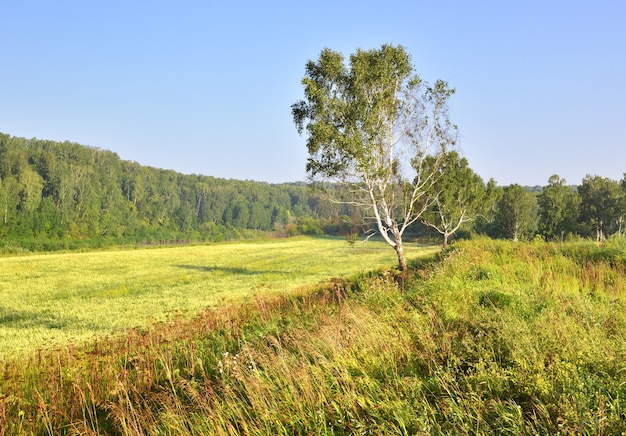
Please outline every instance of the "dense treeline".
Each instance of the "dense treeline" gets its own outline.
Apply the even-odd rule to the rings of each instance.
[[[303,182],[279,184],[223,179],[200,175],[190,175],[145,166],[120,159],[116,153],[75,143],[13,137],[0,132],[0,247],[42,250],[111,244],[192,240],[217,241],[244,237],[262,232],[276,232],[283,235],[328,233],[353,235],[369,228],[358,209],[326,200],[326,196]],[[459,225],[458,232],[485,234],[494,238],[529,239],[539,236],[547,240],[558,240],[578,236],[600,240],[623,233],[626,214],[626,177],[620,181],[588,175],[579,186],[569,185],[556,174],[550,178],[547,186],[523,187],[516,184],[500,187],[492,180],[485,184],[467,165],[467,160],[451,154],[453,164],[447,169],[455,173],[442,179],[439,189],[451,198],[437,197],[437,206],[413,227],[413,234],[428,234],[433,224],[446,238],[458,230],[443,230],[437,220],[446,217]],[[464,186],[465,193],[451,185]],[[453,213],[462,204],[462,214]]]
[[[276,185],[251,181],[228,180],[199,175],[185,175],[172,171],[143,166],[135,162],[121,160],[116,153],[74,143],[12,137],[0,133],[0,240],[2,244],[30,245],[40,249],[52,248],[72,241],[137,242],[185,240],[219,240],[244,236],[254,231],[275,231],[287,233],[322,233],[322,223],[328,231],[349,230],[351,209],[326,202],[303,183],[281,184]]]
[[[477,219],[474,228],[477,232],[498,238],[509,238],[515,240],[541,237],[548,241],[562,241],[567,238],[576,237],[590,238],[600,242],[609,237],[624,235],[624,222],[626,215],[626,173],[624,178],[620,181],[598,176],[587,175],[578,186],[567,185],[565,180],[556,175],[550,177],[547,186],[540,188],[526,188],[516,184],[492,189],[486,204],[486,213]]]

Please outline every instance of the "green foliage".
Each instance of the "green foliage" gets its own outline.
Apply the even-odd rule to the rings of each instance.
[[[353,247],[356,243],[358,241],[359,235],[355,232],[354,232],[346,235],[346,242],[347,242],[349,246]]]
[[[122,161],[115,153],[74,143],[19,138],[0,133],[0,252],[80,249],[85,250],[108,246],[143,243],[155,244],[198,241],[222,241],[272,232],[282,235],[311,232],[318,227],[326,234],[344,235],[351,232],[372,230],[364,226],[364,217],[371,214],[352,205],[328,201],[328,196],[346,200],[345,192],[336,185],[326,183],[323,190],[311,189],[311,185],[299,183],[273,185],[259,182],[218,179],[206,176],[188,175],[142,166],[134,162]],[[538,230],[544,238],[555,240],[579,236],[601,239],[623,235],[626,215],[626,179],[620,182],[589,175],[577,189],[554,175],[537,196],[538,204],[531,208],[531,228],[517,237],[531,237],[534,231],[533,214],[538,213]],[[524,209],[525,196],[503,198],[504,188],[500,188],[490,179],[473,231],[499,237],[515,237],[510,228],[511,211],[515,207]],[[459,192],[474,194],[468,179],[463,182],[451,172],[441,179],[448,188],[437,190],[444,214],[452,217],[448,223],[458,222],[458,214],[452,206],[458,205]],[[304,229],[297,226],[293,218],[316,223]],[[400,199],[407,192],[392,188],[389,192]],[[424,217],[431,221],[438,216],[431,208]],[[472,173],[461,158],[461,173]],[[417,203],[422,206],[428,203],[427,198]],[[413,225],[412,230],[428,232]],[[425,156],[424,165],[430,166]]]
[[[455,144],[456,127],[449,121],[447,103],[455,91],[441,80],[430,86],[414,73],[410,56],[403,47],[384,44],[379,49],[365,50],[358,49],[346,62],[342,54],[328,49],[322,50],[317,61],[308,61],[303,81],[304,99],[292,105],[293,119],[299,134],[306,130],[309,156],[306,167],[310,179],[323,182],[332,181],[339,184],[348,196],[335,200],[361,207],[372,220],[376,230],[397,253],[399,268],[404,271],[407,266],[402,247],[402,237],[408,227],[419,219],[435,194],[432,188],[442,155]],[[429,165],[425,165],[426,159],[435,156]]]
[[[578,194],[565,184],[565,180],[556,175],[552,175],[549,180],[549,185],[544,188],[538,198],[539,212],[539,232],[548,240],[556,240],[563,241],[566,235],[576,232],[576,222],[578,214],[579,200]]]
[[[514,184],[503,188],[495,207],[493,221],[490,226],[491,229],[489,233],[493,236],[513,239],[514,241],[532,239],[537,225],[537,198],[533,193],[517,184]]]
[[[461,158],[456,151],[446,152],[440,159],[439,163],[435,157],[429,156],[424,163],[424,167],[428,173],[432,167],[436,175],[433,187],[435,193],[433,203],[425,212],[422,218],[423,223],[437,230],[443,237],[443,249],[447,247],[449,238],[457,232],[464,223],[471,221],[481,212],[486,196],[486,189],[482,178],[470,169],[467,159]]]
[[[294,183],[274,185],[249,181],[224,180],[206,176],[180,174],[173,171],[145,167],[133,162],[123,161],[114,153],[73,143],[11,137],[0,133],[0,243],[6,246],[17,246],[32,250],[69,246],[93,247],[141,242],[164,242],[197,240],[216,241],[236,238],[252,230],[259,232],[282,231],[290,216],[303,217],[319,221],[319,226],[344,214],[353,215],[351,206],[335,207],[303,183]]]
[[[323,234],[323,231],[320,225],[319,221],[315,220],[310,217],[302,217],[297,219],[296,227],[299,233],[305,235],[318,236]]]
[[[624,194],[620,188],[618,182],[603,177],[587,175],[583,180],[582,184],[578,189],[581,202],[580,204],[579,221],[583,235],[595,237],[596,241],[601,242],[609,235],[616,233],[620,233],[623,219],[625,214],[622,198]]]

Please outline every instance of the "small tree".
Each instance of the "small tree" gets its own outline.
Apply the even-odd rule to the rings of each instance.
[[[529,237],[536,230],[536,208],[537,200],[534,194],[516,183],[503,188],[502,195],[498,202],[494,222],[494,226],[500,236],[510,238],[517,242],[521,239]]]
[[[432,190],[443,155],[456,141],[456,128],[448,119],[447,102],[454,92],[444,81],[437,81],[434,86],[429,86],[414,73],[410,57],[402,46],[383,45],[380,49],[360,50],[350,56],[349,65],[345,64],[343,54],[324,48],[317,61],[308,61],[303,81],[305,99],[292,104],[292,114],[299,133],[306,129],[309,156],[306,169],[310,180],[333,181],[344,187],[348,195],[334,200],[352,204],[370,211],[379,233],[396,252],[400,270],[405,271],[407,267],[402,238],[406,229],[419,218],[433,201]],[[426,167],[425,162],[431,156],[435,163]]]
[[[447,247],[449,238],[465,223],[474,219],[482,205],[486,195],[484,181],[469,166],[466,158],[461,158],[455,150],[446,154],[439,165],[435,157],[429,157],[426,161],[426,167],[437,164],[439,173],[434,186],[434,200],[432,205],[422,217],[422,222],[438,231],[443,237],[443,249]]]
[[[613,233],[618,233],[620,224],[621,213],[620,204],[620,186],[618,182],[610,179],[597,176],[586,175],[578,189],[580,197],[580,206],[578,220],[584,234],[590,237],[594,231],[597,242],[602,242],[609,235]]]
[[[566,185],[566,181],[557,175],[553,175],[549,178],[548,185],[543,190],[538,198],[539,212],[539,230],[546,240],[557,239],[562,242],[566,233],[571,233],[576,231],[576,219],[578,211],[578,194]]]

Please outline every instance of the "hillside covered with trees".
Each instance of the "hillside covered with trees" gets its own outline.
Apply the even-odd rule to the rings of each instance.
[[[349,230],[351,208],[334,205],[313,192],[305,183],[271,184],[252,181],[229,180],[200,175],[185,175],[172,171],[143,166],[135,162],[122,160],[113,152],[74,143],[20,138],[0,133],[0,244],[39,249],[51,249],[66,246],[70,241],[94,244],[188,240],[204,240],[215,241],[243,237],[256,231],[287,233],[322,233],[322,221],[327,231]]]

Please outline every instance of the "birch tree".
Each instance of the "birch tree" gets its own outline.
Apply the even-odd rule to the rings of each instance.
[[[498,201],[497,208],[495,215],[494,224],[500,236],[513,239],[516,242],[522,239],[526,239],[532,236],[536,228],[536,208],[537,200],[534,194],[518,184],[513,184],[503,188],[502,195]]]
[[[440,79],[432,86],[425,82],[414,71],[410,56],[402,46],[383,45],[380,49],[358,50],[346,61],[342,54],[329,49],[322,50],[318,60],[308,62],[303,80],[304,98],[292,105],[293,119],[300,135],[306,130],[309,155],[306,168],[310,181],[334,182],[340,184],[349,195],[334,199],[367,209],[377,231],[396,252],[400,271],[406,271],[407,265],[403,247],[403,235],[409,226],[418,220],[434,199],[433,186],[443,154],[456,143],[456,127],[449,120],[447,103],[455,91]],[[425,165],[427,157],[435,160],[433,165]]]
[[[620,187],[618,182],[605,177],[586,175],[578,189],[580,200],[580,204],[578,220],[584,234],[588,236],[595,232],[596,242],[603,242],[608,235],[619,232],[621,212],[619,207]]]
[[[578,192],[574,191],[566,184],[566,180],[556,175],[552,175],[548,181],[548,185],[544,187],[542,193],[538,196],[539,216],[539,232],[543,235],[546,240],[558,240],[562,243],[566,233],[572,233],[576,231],[576,220],[578,212],[579,200]]]
[[[485,185],[481,177],[469,167],[467,159],[460,156],[455,150],[445,154],[442,165],[433,158],[426,159],[426,164],[434,164],[439,166],[439,174],[434,185],[434,201],[421,220],[424,224],[433,228],[443,236],[442,248],[445,249],[448,245],[449,238],[457,232],[463,224],[471,221],[478,215],[486,196]]]

